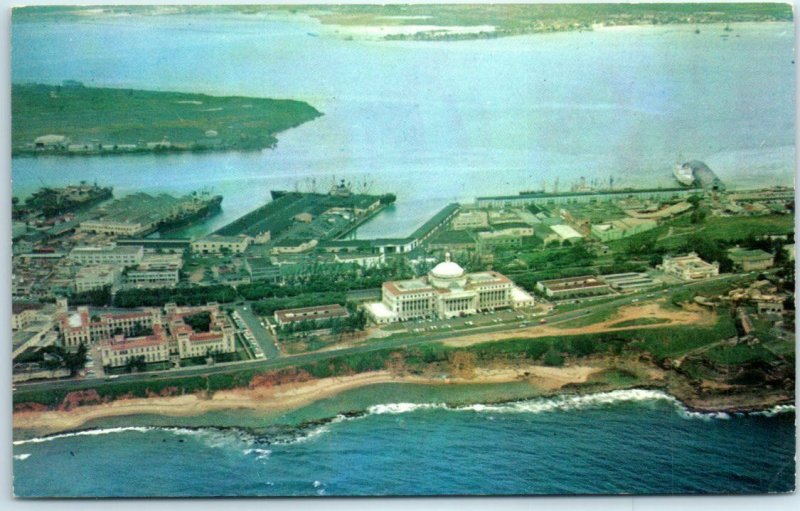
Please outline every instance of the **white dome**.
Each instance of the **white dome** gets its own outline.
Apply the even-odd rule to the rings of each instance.
[[[431,271],[431,275],[436,278],[445,279],[458,278],[464,276],[464,270],[457,263],[450,261],[446,261],[438,264]]]

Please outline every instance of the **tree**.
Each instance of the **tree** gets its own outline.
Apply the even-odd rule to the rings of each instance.
[[[690,216],[690,222],[693,224],[698,224],[703,222],[707,216],[707,210],[703,209],[698,208],[698,209],[693,210]]]
[[[209,332],[211,320],[211,315],[209,311],[202,311],[195,314],[183,317],[184,323],[191,327],[196,332]]]
[[[139,337],[153,335],[153,331],[151,327],[144,326],[141,322],[135,322],[131,330],[130,337]]]
[[[73,294],[70,298],[70,303],[76,305],[106,306],[111,303],[111,286],[105,286],[105,287],[88,291]]]
[[[87,348],[82,342],[75,353],[66,353],[63,360],[65,368],[69,370],[72,376],[85,366],[87,355]]]
[[[701,201],[702,201],[702,197],[699,195],[691,195],[693,196],[689,196],[686,200],[692,205],[693,209],[698,209]]]
[[[552,348],[544,355],[543,362],[546,366],[559,367],[563,366],[564,362],[564,358],[559,352]]]
[[[632,236],[627,242],[624,251],[630,256],[649,255],[657,252],[656,248],[657,242],[657,235],[654,233],[646,233],[639,236]]]
[[[586,336],[587,337],[578,337],[572,340],[571,345],[573,352],[579,357],[584,357],[596,352],[597,350],[597,346],[595,340],[590,337]]]
[[[548,345],[544,342],[540,342],[533,340],[528,345],[525,351],[527,356],[533,360],[537,360],[543,356],[549,349]]]
[[[142,371],[146,369],[146,364],[144,356],[138,356],[130,358],[124,367],[126,372],[137,372]]]

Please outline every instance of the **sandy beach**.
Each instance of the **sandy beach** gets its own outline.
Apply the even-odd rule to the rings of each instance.
[[[341,36],[346,36],[370,39],[380,39],[387,36],[393,36],[397,35],[408,36],[413,36],[425,33],[448,34],[474,34],[494,32],[497,28],[493,25],[458,26],[446,25],[407,25],[388,24],[375,26],[369,25],[332,25],[333,31]]]
[[[91,420],[139,414],[152,414],[176,417],[195,416],[209,412],[235,410],[287,411],[296,409],[352,389],[383,383],[410,383],[432,385],[448,385],[470,383],[503,383],[525,380],[541,391],[554,391],[568,384],[583,383],[603,368],[590,366],[573,366],[560,368],[529,365],[511,368],[491,369],[477,368],[472,378],[450,378],[446,379],[417,376],[400,376],[384,370],[341,377],[335,377],[266,387],[242,388],[216,392],[211,396],[200,394],[191,394],[179,396],[122,399],[103,404],[83,406],[67,411],[26,411],[13,413],[13,429],[18,430],[34,430],[46,434],[76,429]]]

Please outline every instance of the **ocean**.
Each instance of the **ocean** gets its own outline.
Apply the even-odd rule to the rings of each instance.
[[[12,164],[14,194],[23,196],[44,185],[60,185],[86,180],[114,186],[117,195],[137,191],[183,193],[202,188],[223,195],[222,213],[204,224],[175,234],[200,237],[268,201],[270,189],[328,190],[334,179],[347,179],[359,190],[397,194],[397,204],[358,230],[357,237],[405,237],[447,203],[493,194],[512,194],[531,189],[567,190],[581,178],[603,185],[613,176],[617,186],[673,186],[672,169],[678,161],[703,160],[731,187],[794,183],[794,31],[791,23],[733,24],[733,33],[713,24],[695,35],[693,26],[630,27],[455,42],[402,42],[346,40],[330,28],[304,16],[208,15],[121,16],[117,17],[87,16],[56,21],[51,17],[12,23],[12,81],[56,84],[71,78],[89,85],[297,99],[307,101],[326,115],[279,135],[277,148],[260,152],[78,158],[15,158]]]
[[[218,496],[515,495],[768,493],[792,491],[795,480],[795,414],[792,405],[750,415],[692,413],[668,395],[650,390],[627,390],[592,395],[534,399],[495,405],[448,406],[433,402],[401,402],[368,406],[363,413],[343,415],[302,426],[247,428],[117,426],[18,441],[14,446],[14,492],[20,497]]]
[[[15,158],[12,162],[13,195],[25,196],[38,188],[85,181],[114,186],[117,196],[137,191],[183,193],[202,188],[223,195],[222,213],[179,234],[200,237],[266,202],[272,189],[323,190],[336,179],[347,179],[363,191],[397,194],[397,203],[357,231],[359,237],[405,236],[448,202],[559,185],[563,191],[582,177],[603,184],[613,175],[617,186],[672,186],[672,165],[690,159],[704,160],[730,187],[791,184],[794,176],[794,28],[790,23],[736,24],[724,39],[723,26],[705,26],[699,35],[689,26],[620,28],[456,42],[347,41],[313,20],[302,16],[249,16],[235,14],[17,19],[12,26],[12,81],[55,83],[70,79],[97,86],[304,99],[326,115],[280,135],[277,148],[260,152],[75,158]],[[240,412],[181,421],[151,417],[127,418],[90,425],[90,432],[21,441],[14,446],[14,492],[20,496],[410,495],[476,494],[747,493],[790,491],[794,484],[794,408],[744,416],[694,415],[663,394],[641,391],[581,399],[523,401],[499,406],[446,407],[422,395],[411,404],[388,395],[355,409],[368,412],[303,427],[294,415],[281,423]]]

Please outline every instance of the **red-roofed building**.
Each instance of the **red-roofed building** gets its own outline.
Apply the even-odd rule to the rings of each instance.
[[[78,307],[76,312],[59,314],[58,321],[64,346],[68,348],[76,348],[82,343],[88,346],[94,343],[111,338],[120,333],[125,336],[133,335],[140,328],[150,328],[161,321],[160,311],[151,308],[126,312],[104,312],[94,315],[90,314],[89,307]]]
[[[235,330],[217,303],[211,303],[205,306],[179,307],[174,304],[167,304],[165,308],[166,316],[171,335],[171,343],[181,359],[207,356],[211,353],[235,353]],[[184,322],[184,318],[208,312],[210,319],[207,332],[197,332],[189,325]]]
[[[130,361],[141,356],[146,363],[166,362],[170,360],[169,340],[161,323],[152,326],[153,335],[127,338],[120,334],[100,342],[99,351],[103,367],[118,367],[127,365]]]

